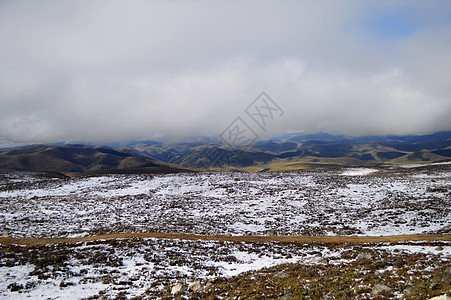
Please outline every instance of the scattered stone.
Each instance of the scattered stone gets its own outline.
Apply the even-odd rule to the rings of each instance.
[[[337,234],[340,236],[346,236],[353,235],[354,233],[354,231],[350,230],[342,230]]]
[[[443,251],[444,250],[443,247],[439,246],[434,249],[437,251]]]
[[[200,290],[201,288],[201,286],[200,281],[196,281],[194,282],[190,282],[188,286],[191,291],[195,292]]]
[[[23,289],[23,285],[14,282],[14,283],[9,284],[7,288],[12,292],[16,292],[21,290]]]
[[[273,229],[269,230],[267,230],[266,233],[266,235],[271,236],[272,236],[276,235],[276,231]]]
[[[68,282],[63,280],[63,282],[62,280],[59,286],[61,290],[62,289],[69,286],[73,286],[77,285],[73,282]]]
[[[82,246],[85,246],[83,247],[87,246],[87,242],[83,242]]]
[[[141,233],[146,233],[149,231],[147,230],[149,229],[145,228],[141,230]]]
[[[376,284],[373,288],[371,292],[372,295],[376,295],[382,292],[391,292],[391,288],[385,285],[381,284]]]
[[[285,279],[289,277],[290,276],[286,273],[282,271],[275,273],[273,277],[276,279]]]
[[[335,298],[331,292],[330,292],[325,295],[323,300],[330,300],[335,299]]]
[[[213,284],[210,282],[208,282],[205,286],[205,290],[207,290],[213,287]]]
[[[357,255],[356,260],[371,260],[373,258],[371,254],[367,253],[361,253]]]
[[[328,264],[329,262],[329,260],[325,258],[320,258],[317,262],[321,264]]]
[[[172,287],[171,291],[172,295],[175,295],[183,291],[184,287],[182,283],[178,283],[178,284]]]
[[[284,300],[291,299],[295,296],[291,293],[286,293],[288,294],[285,294],[281,296],[278,298],[280,300]]]
[[[413,288],[412,286],[408,286],[403,289],[403,294],[408,295],[413,293]]]
[[[393,263],[393,265],[399,268],[403,267],[405,265],[405,261],[402,259],[396,259]]]
[[[450,279],[451,279],[451,266],[446,268],[442,277],[442,281],[446,281]]]
[[[3,237],[9,237],[11,236],[7,233],[3,233],[2,236]]]
[[[430,290],[434,290],[438,288],[439,288],[440,285],[437,283],[432,283],[429,287]]]

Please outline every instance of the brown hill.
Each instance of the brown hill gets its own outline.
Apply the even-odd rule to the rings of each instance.
[[[6,172],[11,171],[48,171],[64,173],[87,173],[91,174],[100,173],[168,173],[190,171],[152,158],[121,150],[114,149],[106,146],[99,146],[95,147],[84,145],[35,145],[23,147],[3,150],[0,154],[0,171]]]

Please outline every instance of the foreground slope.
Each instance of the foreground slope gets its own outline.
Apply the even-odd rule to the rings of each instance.
[[[451,244],[447,241],[430,241],[374,243],[232,242],[226,241],[153,238],[134,238],[90,240],[73,243],[65,243],[24,247],[2,242],[0,246],[0,298],[5,299],[30,298],[35,299],[347,299],[427,299],[449,292],[451,287]]]

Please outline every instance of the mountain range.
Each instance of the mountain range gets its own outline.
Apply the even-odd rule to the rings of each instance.
[[[248,147],[232,148],[226,146],[218,140],[210,142],[194,142],[167,144],[134,141],[123,146],[120,149],[133,149],[144,155],[169,163],[190,168],[223,168],[250,171],[273,171],[294,170],[314,166],[357,166],[387,164],[404,164],[434,162],[451,160],[451,131],[423,135],[393,136],[370,136],[350,137],[325,133],[309,134],[290,134],[266,140],[259,141]],[[226,159],[213,159],[205,153],[213,152]]]
[[[182,172],[198,170],[275,171],[297,170],[317,166],[367,166],[385,164],[408,164],[447,161],[451,160],[451,130],[425,135],[388,136],[371,136],[351,137],[324,133],[310,134],[291,134],[260,141],[246,147],[231,148],[218,139],[210,138],[202,138],[180,143],[165,143],[153,141],[134,141],[104,145],[68,144],[44,145],[35,145],[4,149],[0,150],[0,171],[49,171],[79,174],[112,173],[159,173]]]

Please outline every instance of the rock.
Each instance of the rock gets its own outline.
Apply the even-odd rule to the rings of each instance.
[[[440,285],[437,283],[432,283],[429,287],[430,290],[434,290],[438,288],[439,288]]]
[[[332,292],[327,293],[324,297],[323,300],[331,300],[336,298],[334,297]]]
[[[413,288],[412,286],[408,286],[403,289],[403,294],[408,295],[412,293],[413,292]]]
[[[381,284],[376,284],[373,288],[371,292],[372,295],[377,295],[378,293],[385,292],[390,292],[391,290],[391,288],[385,285]]]
[[[147,233],[148,232],[147,228],[145,228],[141,230],[141,233]]]
[[[321,264],[329,264],[329,260],[325,258],[320,258],[317,262]]]
[[[282,271],[276,273],[272,276],[276,279],[284,279],[289,277],[290,276],[286,273]]]
[[[342,230],[337,234],[340,236],[346,236],[353,235],[354,233],[354,231],[350,230]]]
[[[200,281],[196,281],[194,282],[190,282],[188,286],[191,291],[195,292],[200,290],[201,288],[201,286]]]
[[[451,266],[446,268],[442,277],[442,281],[446,281],[450,279],[451,277]]]
[[[73,282],[69,282],[62,280],[64,281],[61,281],[59,286],[61,290],[62,289],[66,287],[73,286],[77,285]]]
[[[208,282],[205,286],[205,290],[207,290],[213,287],[213,284],[210,282]]]
[[[280,300],[293,299],[294,295],[292,293],[289,293],[285,294],[279,297],[278,299]]]
[[[2,236],[3,237],[9,237],[11,236],[7,233],[3,233]]]
[[[373,258],[371,254],[367,253],[359,253],[356,258],[356,260],[371,260]]]
[[[405,265],[405,261],[402,259],[396,259],[393,263],[393,265],[399,268],[403,267]]]
[[[434,297],[429,299],[430,300],[451,300],[451,297],[449,297],[445,294],[442,294],[444,295]]]
[[[182,292],[184,287],[182,283],[178,283],[178,284],[172,287],[171,292],[174,296],[175,295],[179,293]]]
[[[276,235],[276,231],[273,229],[269,230],[267,230],[266,233],[266,235],[271,236],[272,236]]]
[[[6,287],[12,292],[17,292],[23,289],[24,288],[23,285],[15,282],[10,284]]]
[[[439,246],[434,249],[437,251],[443,251],[444,250],[443,247]]]

